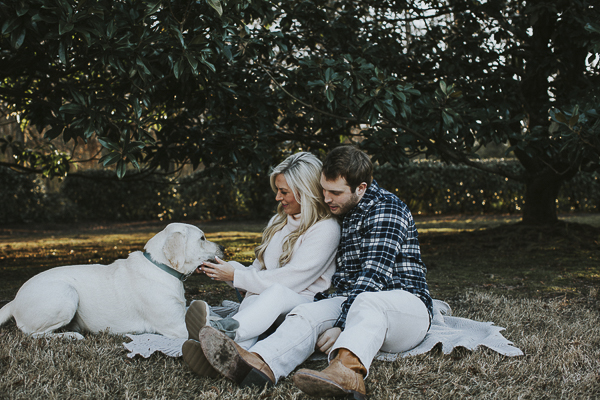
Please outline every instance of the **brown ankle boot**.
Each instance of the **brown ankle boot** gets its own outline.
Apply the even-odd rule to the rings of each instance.
[[[194,340],[187,340],[182,347],[182,354],[184,362],[188,365],[193,372],[202,377],[207,377],[216,378],[220,376],[219,372],[213,368],[206,358],[199,342]]]
[[[235,382],[242,387],[252,386],[253,387],[272,387],[275,383],[275,378],[273,373],[269,366],[258,354],[250,352],[244,349],[223,333],[209,326],[205,326],[200,330],[199,337],[202,349],[208,362],[223,376]]]
[[[337,355],[332,361],[329,366],[320,372],[307,369],[300,369],[293,377],[293,382],[298,388],[310,396],[319,397],[329,397],[345,395],[352,395],[354,399],[361,400],[366,399],[366,391],[363,379],[367,371],[360,361],[353,353],[346,349],[340,349]]]

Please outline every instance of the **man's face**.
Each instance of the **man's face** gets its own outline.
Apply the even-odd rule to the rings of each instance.
[[[333,181],[326,179],[322,174],[320,182],[323,188],[324,200],[331,210],[332,214],[340,216],[345,214],[358,204],[366,189],[366,183],[362,183],[356,188],[355,192],[351,192],[350,188],[344,178],[340,177]]]

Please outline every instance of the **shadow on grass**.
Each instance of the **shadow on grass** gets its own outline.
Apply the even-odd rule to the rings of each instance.
[[[600,282],[600,214],[562,215],[562,223],[549,227],[528,227],[518,224],[519,216],[476,216],[416,217],[423,257],[428,269],[428,280],[433,297],[446,299],[478,288],[512,296],[553,297],[559,296],[574,297],[596,293]],[[89,264],[108,264],[137,250],[141,250],[148,239],[166,226],[167,222],[141,222],[106,224],[69,224],[45,226],[21,225],[0,228],[0,304],[13,298],[20,286],[32,276],[46,269],[62,265]],[[245,264],[251,263],[254,257],[254,248],[260,241],[260,235],[266,221],[234,222],[195,223],[204,230],[209,238],[226,247],[226,259],[234,259]],[[228,286],[212,281],[201,275],[192,275],[185,284],[187,301],[202,298],[216,303],[225,299],[236,300],[234,293]]]
[[[600,281],[600,228],[574,221],[547,228],[534,228],[517,225],[513,217],[446,217],[442,218],[417,218],[423,257],[428,269],[428,279],[433,297],[449,302],[456,316],[491,322],[506,328],[504,335],[525,352],[525,357],[507,358],[485,349],[471,352],[459,348],[448,356],[435,349],[427,354],[392,362],[374,362],[367,380],[368,395],[374,399],[418,398],[427,399],[467,398],[490,399],[525,398],[596,398],[600,396],[600,345],[598,288]],[[125,337],[103,334],[87,334],[84,341],[34,339],[23,335],[11,321],[0,329],[0,399],[58,398],[231,399],[307,399],[292,383],[290,378],[283,379],[274,390],[240,389],[228,381],[197,378],[180,359],[155,354],[148,358],[127,359],[123,344]],[[96,263],[107,264],[141,248],[149,238],[164,227],[166,223],[98,224],[37,227],[3,227],[0,231],[0,301],[11,301],[20,286],[32,275],[54,266]],[[227,247],[226,258],[250,263],[265,220],[249,224],[198,224],[210,239]],[[236,300],[233,290],[224,284],[216,283],[201,275],[193,275],[185,283],[187,301],[202,299],[216,305],[224,299]],[[325,361],[315,361],[300,366],[318,369],[325,368]]]

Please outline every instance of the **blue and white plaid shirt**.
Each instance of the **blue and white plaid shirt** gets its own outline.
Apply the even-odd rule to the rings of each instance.
[[[331,295],[324,292],[316,294],[315,300],[341,296],[347,297],[343,304],[341,313],[334,326],[344,328],[348,311],[357,295],[363,292],[375,292],[401,289],[414,294],[424,302],[431,317],[432,313],[432,302],[425,276],[426,268],[421,258],[418,235],[412,215],[406,205],[398,197],[383,189],[374,180],[358,204],[346,214],[342,222],[342,232],[336,259],[336,271],[332,279],[332,284],[336,289]]]

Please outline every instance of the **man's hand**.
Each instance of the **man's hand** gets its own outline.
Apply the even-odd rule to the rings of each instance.
[[[316,349],[324,353],[328,354],[338,338],[342,331],[340,327],[334,327],[327,330],[320,335],[317,341],[316,345]]]

